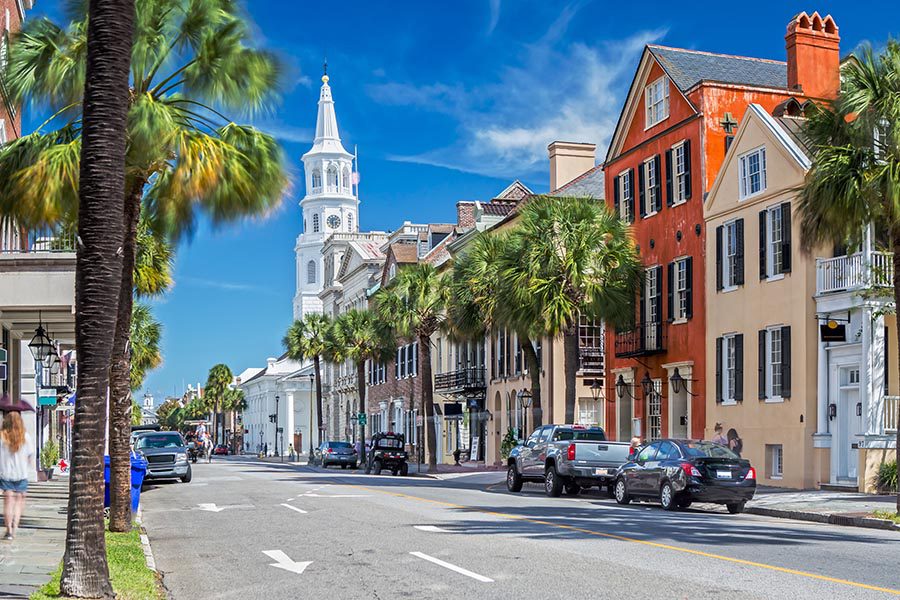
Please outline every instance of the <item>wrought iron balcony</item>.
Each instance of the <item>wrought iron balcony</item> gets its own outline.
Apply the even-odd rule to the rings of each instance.
[[[604,372],[605,360],[604,349],[596,347],[581,347],[579,350],[579,364],[581,372],[589,372],[593,374],[601,374]]]
[[[630,329],[617,332],[615,339],[615,357],[622,358],[644,356],[664,352],[666,347],[666,328],[663,322],[651,322],[649,323],[639,323]]]
[[[485,377],[485,369],[482,367],[466,367],[457,370],[438,374],[435,377],[435,391],[442,393],[466,393],[482,391],[486,388]]]

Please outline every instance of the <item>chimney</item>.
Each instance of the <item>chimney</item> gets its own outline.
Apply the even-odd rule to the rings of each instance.
[[[811,16],[803,12],[793,18],[787,28],[786,40],[787,60],[787,82],[790,89],[802,91],[807,98],[832,99],[836,97],[840,87],[840,57],[838,28],[830,15],[823,18],[815,11]]]
[[[595,167],[595,157],[596,145],[589,143],[555,141],[548,145],[550,168],[550,190],[554,191],[591,169]]]
[[[474,227],[476,223],[475,214],[475,203],[470,201],[459,201],[457,204],[457,224],[459,227],[466,228]]]

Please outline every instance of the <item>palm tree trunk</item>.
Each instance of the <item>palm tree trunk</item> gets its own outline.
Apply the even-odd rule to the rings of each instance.
[[[320,355],[315,355],[314,360],[316,392],[316,402],[317,424],[318,431],[317,434],[318,446],[324,442],[322,433],[323,431],[322,410],[322,387],[320,365]]]
[[[130,342],[133,301],[134,274],[137,228],[144,182],[143,178],[136,178],[131,184],[125,198],[124,211],[124,233],[122,274],[119,292],[119,303],[110,374],[109,440],[110,468],[110,507],[109,530],[115,532],[125,532],[130,530],[132,521],[130,492],[131,488],[130,442],[130,432],[132,405],[130,372],[131,368],[130,353]]]
[[[519,335],[526,364],[529,374],[531,386],[532,400],[532,422],[533,430],[541,427],[543,423],[542,419],[541,388],[540,378],[541,376],[541,367],[533,344],[530,338],[526,335]]]
[[[891,233],[891,242],[893,250],[893,290],[895,307],[900,307],[900,232],[896,228],[892,228]],[[896,436],[895,463],[900,469],[900,402],[898,402],[896,420],[897,427]],[[900,515],[900,485],[898,485],[898,490],[896,504],[896,512]],[[898,362],[900,362],[900,336],[898,336],[898,350],[896,354]]]
[[[430,335],[420,335],[418,340],[419,354],[419,377],[421,377],[422,396],[425,410],[425,430],[429,473],[437,470],[436,454],[437,450],[435,413],[434,407]]]
[[[75,597],[110,598],[114,595],[109,580],[103,520],[103,455],[106,402],[121,280],[125,183],[126,120],[129,101],[129,74],[134,25],[134,0],[91,0],[89,7],[86,76],[83,105],[79,198],[78,243],[76,269],[76,347],[79,359],[78,382],[79,398],[75,408],[66,542],[60,584],[61,595]]]
[[[357,377],[357,382],[359,401],[359,413],[364,415],[367,414],[366,393],[365,361],[360,361],[356,363]],[[366,459],[366,425],[361,424],[359,425],[361,448],[359,458],[361,463],[365,463]]]
[[[563,334],[564,356],[565,392],[565,424],[573,424],[575,420],[576,388],[577,384],[577,373],[579,365],[579,341],[578,337],[577,326],[569,326]]]

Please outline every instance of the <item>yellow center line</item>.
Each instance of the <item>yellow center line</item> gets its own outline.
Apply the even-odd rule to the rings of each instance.
[[[891,589],[843,579],[752,561],[720,555],[693,549],[587,529],[518,515],[451,503],[444,501],[436,500],[354,484],[345,484],[358,488],[387,495],[434,504],[450,508],[461,509],[502,518],[526,522],[622,541],[704,557],[798,576],[870,590],[888,593],[893,595],[900,596],[900,590]]]

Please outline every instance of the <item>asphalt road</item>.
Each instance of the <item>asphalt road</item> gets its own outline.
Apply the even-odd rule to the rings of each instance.
[[[493,598],[576,598],[695,599],[700,598],[817,599],[887,598],[900,595],[900,536],[895,532],[833,526],[748,515],[731,515],[711,505],[670,514],[649,503],[621,507],[600,494],[550,499],[534,484],[515,496],[506,492],[502,473],[470,474],[445,480],[362,475],[344,471],[285,466],[236,457],[196,465],[192,484],[164,483],[144,488],[143,518],[164,583],[174,599],[381,598]]]

